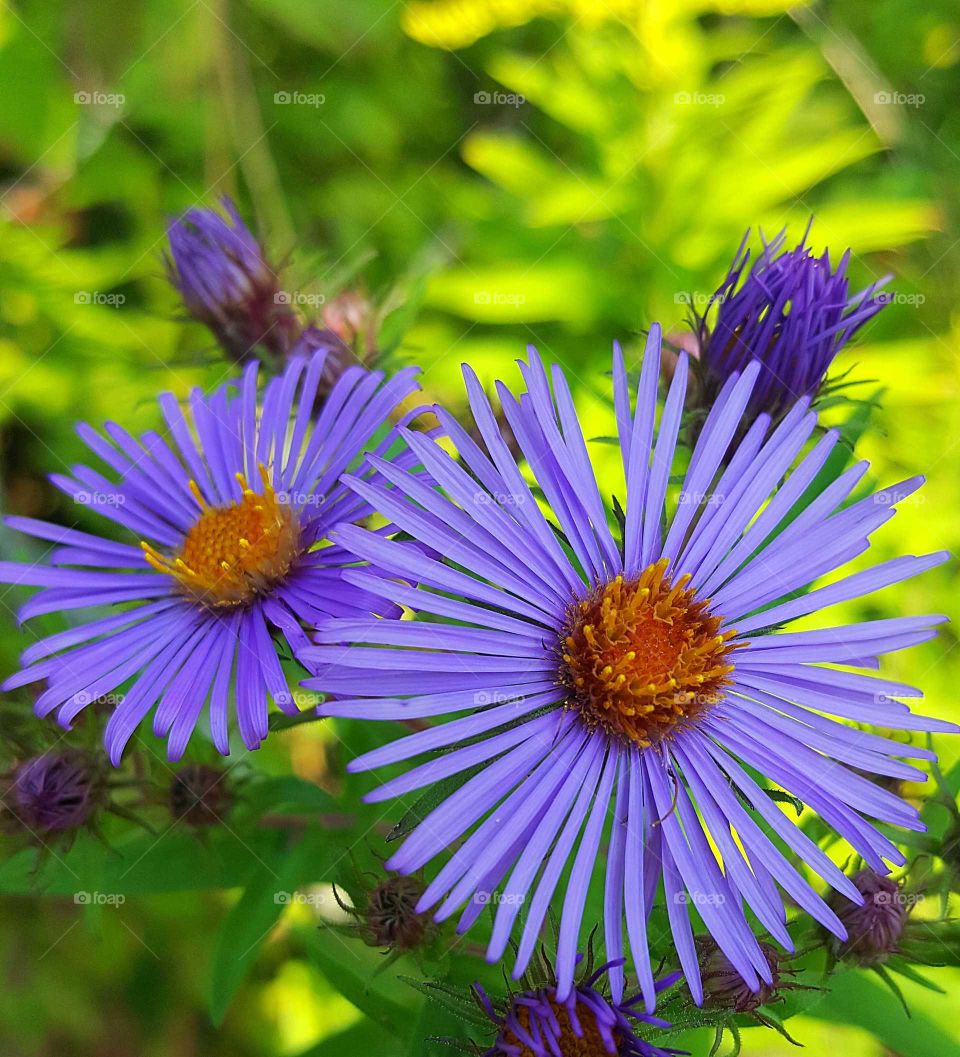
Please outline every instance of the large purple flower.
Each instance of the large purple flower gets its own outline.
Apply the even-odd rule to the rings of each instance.
[[[391,378],[356,367],[345,370],[318,412],[315,403],[325,366],[325,353],[296,358],[265,387],[258,407],[257,364],[251,364],[241,378],[206,397],[197,389],[188,400],[193,426],[172,393],[160,397],[168,437],[152,431],[137,439],[110,421],[102,435],[84,423],[77,430],[113,478],[82,465],[51,480],[77,503],[89,505],[133,536],[127,543],[27,518],[11,517],[7,522],[24,533],[55,544],[47,564],[0,563],[0,582],[43,588],[20,612],[21,621],[48,613],[91,610],[82,622],[32,643],[22,655],[23,669],[6,680],[3,690],[35,682],[46,683],[35,704],[40,716],[54,712],[65,727],[91,702],[111,694],[117,705],[106,727],[105,743],[114,764],[137,726],[155,706],[154,734],[168,737],[168,756],[179,758],[204,709],[208,714],[212,739],[221,753],[229,753],[229,711],[235,708],[241,739],[255,749],[268,734],[268,697],[287,713],[297,714],[272,637],[280,637],[299,658],[309,643],[303,627],[330,617],[396,611],[396,607],[343,580],[341,567],[353,559],[340,545],[324,545],[333,525],[368,515],[370,507],[338,481],[344,471],[360,467],[364,449],[376,436],[380,455],[391,452],[395,436],[388,418],[415,386],[411,369]]]
[[[705,406],[730,375],[744,370],[755,359],[763,365],[749,401],[750,412],[766,411],[777,417],[801,397],[816,394],[835,356],[854,334],[885,305],[882,295],[876,296],[879,283],[852,296],[848,292],[847,266],[850,254],[848,249],[834,269],[828,251],[816,257],[803,240],[794,249],[784,252],[785,234],[783,230],[764,247],[751,266],[745,236],[729,272],[712,299],[719,305],[715,322],[711,330],[702,325],[700,335],[700,357],[707,375]]]
[[[623,919],[646,1006],[655,1004],[646,922],[660,883],[684,975],[697,1002],[703,997],[689,912],[692,908],[752,990],[772,974],[746,912],[787,950],[791,944],[779,889],[838,936],[843,925],[782,851],[789,848],[834,888],[859,902],[855,886],[768,795],[760,775],[803,800],[880,872],[904,857],[871,820],[920,829],[916,809],[863,774],[918,780],[925,774],[897,757],[931,758],[926,749],[848,725],[844,720],[909,731],[954,730],[953,725],[915,716],[897,698],[920,692],[870,672],[880,655],[926,641],[943,617],[907,617],[801,631],[779,631],[791,621],[906,579],[945,560],[946,554],[896,558],[808,591],[810,585],[869,549],[869,536],[920,483],[918,477],[848,504],[867,467],[860,462],[811,496],[807,493],[839,437],[829,431],[800,459],[817,420],[803,399],[775,427],[764,413],[736,441],[761,365],[729,377],[704,424],[675,502],[670,480],[689,371],[681,356],[656,430],[660,328],[652,329],[643,361],[634,411],[620,349],[614,359],[614,395],[627,498],[620,531],[611,528],[564,374],[556,365],[548,373],[535,350],[521,367],[527,390],[517,398],[499,385],[502,407],[551,514],[547,515],[507,449],[476,375],[463,368],[470,402],[486,451],[442,407],[435,411],[459,451],[460,463],[433,441],[406,430],[406,440],[436,484],[375,459],[387,485],[348,478],[351,488],[437,555],[412,556],[400,544],[354,526],[338,530],[338,543],[386,572],[347,571],[349,582],[433,620],[334,619],[321,626],[309,656],[318,669],[308,685],[340,696],[320,708],[327,715],[378,721],[459,716],[351,760],[350,771],[361,771],[428,757],[369,795],[376,802],[447,781],[462,781],[419,823],[386,865],[406,874],[455,848],[430,883],[419,905],[444,920],[466,904],[459,928],[467,929],[486,904],[497,907],[488,957],[501,958],[523,906],[516,973],[527,965],[554,895],[562,887],[557,970],[559,999],[569,995],[588,888],[606,832],[604,933],[608,960],[623,956]],[[623,971],[613,969],[614,996],[622,994]]]

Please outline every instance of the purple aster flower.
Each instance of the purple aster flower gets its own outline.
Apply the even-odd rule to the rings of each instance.
[[[669,1022],[636,1010],[636,1006],[644,1000],[642,993],[622,1001],[614,1001],[597,986],[613,966],[605,964],[562,997],[555,984],[514,994],[506,1001],[494,1003],[479,984],[474,984],[474,992],[482,1008],[498,1029],[497,1039],[483,1057],[555,1057],[559,1054],[574,1054],[590,1057],[668,1057],[686,1052],[661,1048],[644,1040],[638,1033],[643,1024],[663,1030],[671,1027]],[[658,994],[677,981],[681,974],[675,973],[656,982],[655,989]]]
[[[370,507],[338,481],[345,470],[360,467],[365,447],[376,439],[381,456],[395,447],[389,416],[416,387],[412,368],[390,378],[358,368],[346,370],[317,414],[316,395],[325,366],[325,353],[298,358],[265,387],[258,410],[258,365],[252,362],[240,378],[205,397],[198,389],[189,397],[189,416],[171,393],[159,397],[168,437],[151,430],[137,440],[116,423],[107,422],[102,435],[84,423],[77,430],[110,475],[81,465],[50,480],[76,502],[90,505],[133,538],[127,543],[23,517],[8,518],[8,525],[55,545],[46,564],[0,563],[0,581],[43,589],[21,609],[20,620],[51,613],[89,610],[81,622],[32,643],[22,655],[22,670],[5,680],[4,690],[35,682],[46,683],[35,704],[38,715],[54,713],[66,728],[89,703],[109,694],[117,703],[105,730],[105,744],[115,765],[138,724],[154,709],[154,734],[167,737],[169,758],[179,759],[203,711],[207,712],[212,740],[221,754],[229,753],[229,711],[235,707],[241,740],[250,750],[259,746],[268,732],[268,697],[287,714],[298,714],[273,641],[278,637],[299,658],[309,643],[303,628],[333,615],[345,616],[399,611],[342,579],[342,565],[354,559],[340,545],[323,546],[333,525],[369,515]]]
[[[169,226],[168,233],[171,257],[168,263],[168,277],[179,292],[189,313],[210,329],[228,356],[239,362],[247,360],[259,346],[277,356],[283,356],[290,351],[300,332],[300,325],[260,244],[246,227],[230,199],[225,196],[221,201],[227,217],[214,210],[202,208],[191,209]]]
[[[731,375],[743,371],[753,359],[763,364],[748,406],[751,416],[764,410],[777,417],[802,396],[815,396],[835,356],[854,334],[885,305],[883,297],[874,295],[879,283],[850,297],[846,272],[850,254],[848,249],[834,270],[828,251],[817,258],[805,244],[807,235],[793,250],[784,251],[785,231],[781,231],[762,251],[751,266],[746,234],[727,276],[712,298],[718,305],[716,321],[710,332],[702,321],[700,331],[700,358],[707,374],[703,405],[709,407],[714,395]]]
[[[9,809],[19,823],[32,831],[43,833],[76,829],[84,825],[100,805],[103,791],[101,776],[94,760],[80,750],[69,749],[61,751],[52,750],[30,759],[19,765],[13,775],[12,788],[8,797]]]
[[[648,953],[647,918],[660,883],[681,965],[696,1001],[703,997],[690,916],[692,908],[751,990],[773,980],[746,911],[784,948],[792,949],[780,887],[794,903],[842,937],[841,920],[781,851],[781,842],[837,890],[859,903],[862,895],[845,875],[768,795],[760,775],[801,799],[881,873],[904,856],[872,820],[921,830],[916,809],[858,772],[922,780],[925,772],[898,757],[932,759],[932,752],[842,722],[846,720],[909,731],[955,731],[955,725],[914,715],[898,698],[921,692],[872,672],[881,655],[931,639],[940,616],[904,617],[800,631],[778,630],[792,621],[909,578],[946,560],[945,553],[888,560],[808,591],[809,586],[869,549],[869,537],[921,483],[918,477],[849,503],[868,466],[859,462],[809,498],[807,494],[839,437],[830,430],[805,452],[817,421],[804,398],[775,426],[765,412],[737,439],[761,366],[756,362],[727,380],[704,424],[676,501],[667,500],[690,365],[681,355],[656,429],[660,334],[651,329],[633,410],[620,348],[614,358],[614,401],[627,492],[622,527],[615,535],[594,474],[565,375],[556,364],[548,372],[534,349],[521,369],[527,389],[518,397],[498,385],[504,412],[552,514],[546,515],[495,426],[495,416],[473,371],[463,368],[470,403],[486,453],[444,408],[434,410],[459,452],[459,462],[430,439],[404,430],[407,442],[436,484],[374,459],[387,484],[346,478],[354,490],[434,554],[410,555],[402,544],[350,525],[336,532],[337,543],[383,570],[345,572],[349,582],[420,614],[452,623],[344,618],[321,624],[310,657],[318,676],[305,684],[338,695],[321,713],[370,720],[446,719],[350,761],[354,773],[427,757],[367,795],[377,802],[460,780],[408,836],[386,867],[408,874],[453,849],[419,902],[441,921],[464,907],[458,928],[466,930],[488,902],[496,907],[488,958],[502,957],[523,907],[515,972],[523,972],[559,887],[558,995],[569,996],[588,889],[606,835],[603,926],[608,959],[624,956],[623,922],[648,1010],[656,996]],[[622,994],[623,972],[612,969],[614,996]]]

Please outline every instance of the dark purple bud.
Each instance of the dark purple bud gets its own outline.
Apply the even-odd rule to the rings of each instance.
[[[431,925],[430,915],[417,913],[416,906],[424,891],[423,885],[413,877],[391,876],[379,884],[369,895],[365,914],[367,927],[364,937],[368,945],[390,949],[409,950],[417,946],[423,939]]]
[[[828,902],[847,930],[848,935],[845,941],[833,939],[831,945],[836,957],[865,966],[877,965],[896,949],[906,921],[908,901],[897,882],[866,868],[854,877],[852,882],[865,898],[860,907],[837,892],[832,894]]]
[[[324,401],[338,380],[348,368],[362,365],[353,349],[332,330],[319,327],[315,325],[308,325],[291,351],[291,356],[304,356],[309,357],[321,350],[326,352],[318,388],[318,397]]]
[[[228,784],[225,770],[218,767],[195,763],[186,765],[176,772],[172,780],[170,790],[170,809],[174,818],[195,827],[204,827],[218,824],[229,811],[233,802],[232,792]]]
[[[17,822],[32,831],[42,833],[75,829],[85,824],[100,804],[103,790],[102,778],[92,758],[79,750],[67,749],[60,751],[50,751],[19,764],[14,773],[12,795],[13,804],[11,810]]]
[[[301,328],[287,293],[281,290],[276,272],[267,260],[261,246],[244,224],[231,201],[225,197],[222,202],[226,217],[214,210],[199,208],[189,210],[168,228],[169,246],[168,277],[179,292],[189,313],[209,328],[228,356],[238,362],[248,360],[259,346],[278,356],[286,355],[296,340]]]
[[[779,956],[775,948],[763,941],[759,944],[771,971],[771,982],[760,981],[759,990],[752,991],[717,944],[711,939],[704,937],[697,940],[698,954],[704,993],[704,1007],[727,1009],[737,1013],[749,1013],[770,1001],[775,995],[780,985]]]
[[[828,252],[816,257],[803,241],[792,250],[784,251],[785,235],[783,231],[765,246],[750,268],[745,236],[727,276],[712,298],[717,307],[714,325],[701,331],[701,360],[709,382],[704,398],[708,403],[731,373],[742,371],[755,359],[764,365],[751,396],[750,410],[754,415],[766,411],[777,419],[798,397],[816,395],[835,356],[857,331],[883,307],[887,299],[875,295],[880,283],[850,296],[846,271],[850,253],[848,249],[834,269]]]

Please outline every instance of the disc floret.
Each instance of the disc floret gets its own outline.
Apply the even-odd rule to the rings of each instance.
[[[244,494],[238,502],[222,506],[209,506],[194,481],[190,481],[190,490],[202,510],[200,516],[187,533],[177,553],[171,557],[165,556],[147,542],[141,544],[148,562],[158,571],[172,575],[186,594],[202,604],[216,608],[232,607],[248,603],[257,596],[268,592],[288,574],[301,549],[298,517],[284,494],[274,491],[266,467],[259,466],[264,491],[259,494],[250,488],[243,474],[235,474]]]
[[[600,726],[610,734],[645,749],[720,700],[734,666],[728,662],[734,631],[720,632],[722,618],[709,612],[709,600],[698,599],[686,572],[674,582],[668,574],[668,561],[665,557],[631,580],[620,576],[594,589],[588,597],[570,608],[561,647],[561,680],[571,693],[571,703],[590,727]]]

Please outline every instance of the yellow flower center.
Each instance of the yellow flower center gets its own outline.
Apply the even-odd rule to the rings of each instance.
[[[582,1034],[578,1036],[574,1031],[566,1006],[550,999],[550,1005],[560,1029],[558,1044],[563,1057],[611,1057],[597,1026],[595,1015],[587,1005],[581,1002],[577,1003],[576,1012]],[[516,1053],[518,1057],[539,1057],[539,1053],[531,1050],[508,1028],[502,1032],[498,1041],[504,1048],[515,1047],[508,1052]],[[514,1014],[525,1032],[529,1032],[530,1024],[529,1006],[519,1005],[514,1009]],[[614,1043],[619,1043],[616,1032],[614,1032]]]
[[[242,500],[225,506],[212,507],[207,504],[195,482],[190,481],[190,490],[201,507],[201,515],[187,533],[178,552],[172,557],[163,555],[147,542],[141,542],[147,561],[158,571],[174,576],[185,593],[203,604],[217,608],[240,606],[269,591],[286,576],[301,551],[299,525],[295,510],[272,489],[265,466],[259,466],[264,489],[262,495],[251,491],[242,473],[235,475],[243,490]]]
[[[562,649],[561,680],[570,691],[571,703],[589,726],[601,726],[607,733],[645,748],[670,734],[680,722],[689,720],[720,700],[733,665],[726,663],[734,630],[720,634],[721,618],[708,613],[709,600],[697,600],[686,573],[674,585],[666,574],[668,559],[662,559],[630,582],[619,577],[593,591],[588,598],[570,608]]]

